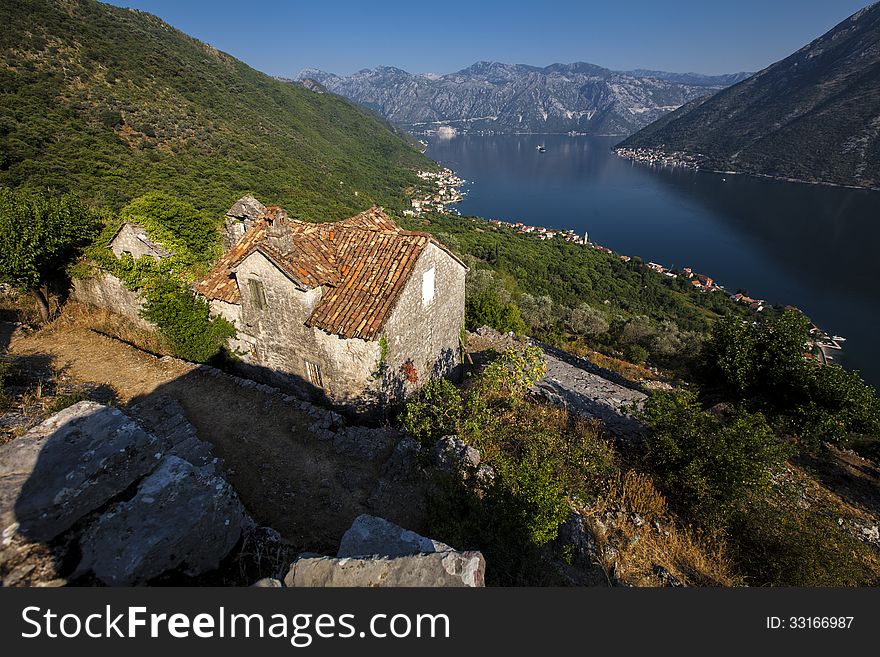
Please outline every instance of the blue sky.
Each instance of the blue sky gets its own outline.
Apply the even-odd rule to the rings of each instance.
[[[479,60],[545,65],[556,62],[585,61],[617,70],[643,68],[676,72],[720,73],[758,70],[790,54],[870,2],[863,0],[706,0],[702,2],[678,0],[535,0],[527,2],[436,0],[397,1],[270,0],[114,0],[112,4],[137,8],[157,15],[172,25],[272,75],[291,76],[307,66],[342,74],[379,65],[394,65],[412,72],[451,73]]]

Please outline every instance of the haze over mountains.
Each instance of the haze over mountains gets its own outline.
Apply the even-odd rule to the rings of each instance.
[[[555,64],[545,67],[493,62],[478,62],[463,70],[446,75],[414,74],[392,67],[366,69],[345,77],[314,69],[305,69],[297,75],[296,80],[315,80],[333,92],[374,110],[392,122],[418,132],[437,127],[440,123],[461,129],[502,133],[563,133],[571,131],[610,135],[628,135],[688,102],[718,91],[747,77],[748,73],[713,76],[646,71],[618,72],[587,63]]]
[[[740,83],[706,99],[698,100],[664,117],[621,143],[621,147],[651,149],[668,154],[682,153],[702,167],[801,180],[880,188],[880,3],[861,10],[797,52]]]

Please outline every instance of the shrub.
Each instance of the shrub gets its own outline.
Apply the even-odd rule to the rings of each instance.
[[[457,546],[482,550],[491,566],[487,573],[492,585],[544,585],[548,576],[540,549],[557,536],[559,526],[566,518],[568,510],[563,493],[548,464],[510,459],[496,463],[496,477],[482,490],[475,490],[471,481],[450,477],[442,478],[434,488],[428,507],[430,513],[429,524],[432,533]]]
[[[513,348],[508,348],[496,359],[486,367],[481,377],[480,385],[483,390],[505,393],[511,400],[520,400],[531,386],[541,379],[546,371],[546,365],[541,348],[530,346],[523,351],[519,351]]]
[[[401,417],[401,424],[405,431],[424,444],[429,444],[441,437],[458,433],[463,411],[463,398],[458,388],[447,379],[437,378],[425,384],[414,397],[408,401]]]
[[[234,327],[225,318],[211,318],[209,303],[195,296],[186,285],[171,276],[157,276],[144,289],[145,302],[142,311],[143,317],[156,325],[174,355],[187,360],[204,363],[216,356],[225,343],[226,339],[235,335]]]
[[[648,357],[648,351],[640,345],[636,344],[629,344],[624,347],[624,356],[628,361],[637,365],[641,365],[644,364]]]
[[[772,471],[784,461],[787,451],[769,427],[763,415],[736,410],[723,419],[701,410],[695,394],[687,392],[658,392],[649,397],[641,416],[651,431],[645,442],[645,459],[657,476],[667,494],[684,510],[707,523],[722,519],[750,492],[768,487]]]
[[[503,302],[496,289],[487,289],[471,295],[466,299],[465,316],[466,327],[470,330],[474,330],[483,326],[489,326],[501,332],[513,332],[521,335],[525,330],[525,325],[521,317],[520,309],[514,302]]]
[[[782,316],[757,328],[737,320],[730,319],[719,322],[713,333],[707,354],[708,376],[720,378],[734,395],[777,417],[808,444],[817,445],[824,440],[840,443],[858,436],[876,436],[880,431],[880,403],[874,390],[855,372],[848,372],[836,364],[820,366],[804,359],[805,343],[809,337],[809,321],[796,310],[787,310]]]

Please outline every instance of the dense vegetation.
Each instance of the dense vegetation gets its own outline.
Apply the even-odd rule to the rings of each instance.
[[[373,203],[399,208],[405,201],[403,189],[418,182],[413,170],[432,166],[384,121],[334,95],[317,93],[272,79],[237,60],[178,31],[152,15],[86,0],[71,3],[52,0],[13,0],[0,5],[0,185],[29,185],[75,192],[90,202],[116,211],[134,197],[156,190],[168,192],[218,216],[247,190],[269,203],[282,204],[293,217],[338,219],[369,207]]]
[[[0,187],[0,281],[28,292],[36,301],[44,321],[48,321],[51,313],[48,296],[48,287],[75,256],[96,234],[100,224],[96,214],[82,205],[77,198],[71,195],[58,196],[27,189],[10,190]]]
[[[880,438],[880,403],[873,388],[865,383],[857,373],[848,371],[836,364],[820,365],[815,361],[804,357],[805,345],[809,337],[809,320],[797,310],[787,310],[780,318],[754,325],[729,319],[719,322],[714,329],[705,357],[704,386],[714,388],[721,384],[725,398],[743,403],[774,418],[779,432],[796,435],[815,447],[823,441],[846,445],[854,441],[861,443],[870,438]]]
[[[526,333],[575,352],[583,345],[637,362],[648,361],[689,381],[682,389],[652,393],[640,418],[650,430],[643,441],[605,442],[595,428],[529,401],[509,380],[529,379],[530,356],[501,355],[477,381],[458,388],[443,381],[427,385],[400,417],[405,429],[428,444],[441,435],[459,434],[502,474],[489,485],[479,482],[448,486],[434,502],[436,531],[455,543],[483,548],[496,568],[497,583],[553,583],[553,540],[560,525],[559,500],[593,517],[610,503],[620,513],[646,508],[675,532],[691,526],[696,533],[662,548],[693,564],[686,569],[702,583],[722,582],[727,577],[754,585],[844,586],[875,583],[878,571],[877,555],[837,518],[847,513],[827,499],[804,504],[804,490],[815,484],[805,472],[791,466],[791,459],[806,451],[830,459],[826,444],[855,448],[864,455],[876,453],[880,431],[880,401],[871,387],[838,365],[821,365],[807,353],[811,324],[798,310],[775,308],[756,314],[721,292],[702,292],[682,280],[658,275],[639,262],[559,240],[540,241],[482,221],[430,215],[410,222],[410,227],[430,231],[464,255],[469,267],[465,320],[471,329],[487,324],[505,332]],[[696,555],[715,551],[720,572],[711,571]],[[630,496],[617,494],[624,478],[630,481]]]
[[[485,324],[504,332],[525,332],[546,342],[576,351],[585,345],[596,350],[620,356],[637,363],[650,362],[684,371],[699,352],[706,334],[717,319],[726,316],[749,317],[748,307],[733,302],[725,293],[697,291],[687,279],[660,276],[636,258],[626,262],[616,255],[556,239],[542,241],[481,220],[431,214],[422,219],[403,222],[410,227],[431,232],[464,257],[469,266],[466,323],[471,330]],[[778,311],[767,309],[769,316]]]

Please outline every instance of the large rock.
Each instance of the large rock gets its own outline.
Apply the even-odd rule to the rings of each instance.
[[[457,471],[477,468],[481,462],[481,453],[476,449],[469,446],[457,436],[451,435],[440,438],[433,446],[431,452],[431,458],[434,465],[443,472],[452,473]]]
[[[75,404],[48,419],[20,438],[0,447],[0,523],[4,530],[18,523],[17,533],[32,541],[43,542],[55,538],[90,512],[99,508],[155,468],[159,456],[157,439],[117,409],[86,401]]]
[[[293,564],[284,581],[287,587],[483,587],[485,579],[485,560],[480,552],[436,552],[429,554],[422,554],[392,558],[336,558],[328,557],[301,559]]]
[[[375,555],[393,557],[425,553],[444,552],[454,550],[450,546],[438,541],[422,536],[379,517],[363,514],[358,516],[342,538],[337,557],[347,557]]]
[[[177,571],[193,576],[214,569],[236,544],[249,519],[237,495],[228,482],[214,473],[210,467],[198,468],[177,456],[167,456],[153,474],[142,480],[132,500],[117,503],[101,516],[84,534],[81,540],[83,557],[78,570],[82,572],[91,569],[102,582],[111,585],[132,585],[142,583],[169,571]]]

